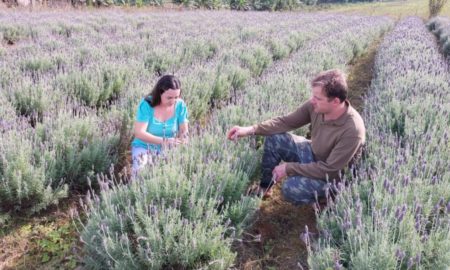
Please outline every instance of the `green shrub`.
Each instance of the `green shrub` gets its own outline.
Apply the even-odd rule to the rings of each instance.
[[[136,6],[138,7],[142,7],[144,5],[144,1],[142,0],[136,0],[135,3]]]
[[[64,37],[67,38],[71,38],[75,32],[81,31],[81,29],[78,29],[75,25],[71,25],[60,22],[54,30],[53,28],[53,33]]]
[[[175,268],[190,269],[206,267],[210,269],[226,269],[233,261],[236,255],[227,248],[231,240],[224,238],[223,233],[227,228],[221,224],[222,220],[217,213],[204,203],[192,204],[190,210],[192,218],[183,217],[180,210],[176,207],[168,207],[164,204],[152,203],[147,204],[143,201],[133,201],[134,208],[124,206],[123,210],[104,203],[102,213],[96,211],[89,215],[89,222],[81,236],[85,243],[86,255],[84,259],[86,266],[91,269],[121,269],[130,267],[140,269],[171,269]],[[114,193],[102,196],[104,200],[116,200]],[[102,230],[97,229],[100,222]]]
[[[258,10],[278,11],[281,10],[291,10],[298,7],[300,3],[296,0],[253,0],[252,3],[253,9]]]
[[[276,0],[275,3],[275,10],[291,10],[299,6],[299,2],[295,0]]]
[[[51,177],[48,172],[48,164],[46,164],[46,158],[55,158],[52,154],[42,149],[37,145],[33,144],[30,140],[25,139],[15,132],[7,134],[3,134],[0,143],[0,184],[0,212],[18,211],[29,214],[35,213],[53,204],[57,204],[60,199],[67,196],[67,185],[63,185]]]
[[[7,26],[1,26],[0,28],[0,32],[2,32],[3,39],[8,45],[12,45],[18,42],[18,41],[26,36],[25,29],[19,26],[11,26],[5,25]]]
[[[36,58],[25,60],[20,63],[20,67],[21,71],[27,74],[30,74],[33,81],[38,81],[39,78],[41,74],[48,72],[54,69],[54,66],[51,60],[46,58],[40,58],[34,57]]]
[[[239,10],[246,11],[251,9],[251,4],[249,1],[245,0],[230,0],[229,3],[229,5],[230,9],[235,10]]]
[[[100,94],[96,105],[98,106],[110,104],[112,102],[118,99],[120,95],[123,91],[127,80],[127,74],[121,70],[111,69],[107,69],[102,72],[103,74],[102,91]]]
[[[252,216],[248,213],[253,213],[258,210],[259,206],[259,200],[254,198],[248,197],[243,196],[241,200],[231,204],[225,208],[224,215],[224,220],[230,220],[230,224],[233,225],[233,233],[237,236],[242,235],[243,230],[249,226],[253,220]]]
[[[213,82],[214,82],[215,72],[205,68],[197,70],[197,78],[190,77],[186,77],[183,81],[183,89],[188,89],[190,95],[182,95],[189,107],[189,114],[190,118],[195,119],[200,119],[208,112],[209,108],[209,102],[211,101]]]
[[[226,74],[221,73],[220,70],[219,70],[214,81],[212,91],[211,99],[211,103],[214,104],[215,100],[219,100],[224,99],[229,97],[231,88],[231,81],[229,80],[229,76]]]
[[[245,84],[250,78],[250,74],[247,69],[244,69],[238,66],[231,66],[230,69],[229,73],[230,75],[229,76],[233,90],[242,90]]]
[[[289,49],[280,42],[275,40],[271,40],[269,43],[269,47],[272,54],[272,57],[274,61],[279,60],[284,58],[288,56],[290,52],[289,53]]]
[[[20,91],[14,92],[14,96],[12,98],[12,105],[16,108],[17,114],[23,116],[30,117],[34,127],[37,121],[42,122],[44,113],[50,104],[49,95],[45,94],[46,90],[44,90],[41,86],[35,85],[37,86],[30,86],[26,87]]]
[[[85,73],[72,73],[63,76],[59,76],[57,80],[56,86],[62,89],[70,96],[77,100],[83,105],[91,107],[100,107],[111,104],[113,101],[117,100],[124,89],[127,78],[127,73],[118,69],[110,68],[105,68],[103,69],[95,70],[95,72]]]
[[[228,269],[236,256],[230,249],[233,232],[237,233],[250,221],[249,217],[257,204],[257,200],[240,197],[249,181],[248,173],[255,170],[254,159],[251,153],[242,151],[244,145],[235,150],[217,143],[214,135],[205,134],[203,138],[193,138],[191,145],[173,150],[161,161],[159,166],[144,171],[128,186],[115,187],[103,191],[100,198],[95,197],[88,200],[90,210],[87,214],[89,218],[81,236],[85,243],[86,254],[85,261],[88,268],[101,269],[121,268],[133,265],[138,268],[160,269],[177,268],[190,269],[204,267],[211,269]],[[228,160],[231,150],[236,161]]]
[[[151,53],[145,57],[144,64],[145,68],[149,70],[150,72],[155,73],[159,76],[161,76],[174,68],[179,62],[179,60],[176,60],[174,56],[170,54],[166,53],[157,52],[153,52]]]
[[[191,0],[193,1],[193,5],[197,8],[204,8],[213,10],[218,9],[220,9],[222,6],[222,1],[220,0]]]
[[[55,70],[59,73],[65,73],[66,70],[68,70],[68,61],[65,57],[65,56],[61,54],[62,55],[57,55],[53,56],[52,61],[52,65],[57,69]]]
[[[81,104],[92,107],[96,105],[100,95],[99,90],[96,86],[93,81],[91,81],[87,75],[80,73],[73,73],[60,77],[58,83],[60,86],[68,95],[73,97],[77,100],[79,100]]]
[[[238,34],[241,41],[242,42],[249,42],[250,44],[250,41],[257,38],[258,36],[258,30],[253,28],[245,27],[240,27],[239,30],[239,34]]]
[[[273,11],[275,10],[276,0],[253,0],[252,3],[253,9],[258,10],[264,10]]]
[[[265,69],[271,64],[272,60],[271,54],[270,54],[266,48],[258,46],[255,47],[250,49],[242,53],[240,57],[241,63],[251,71],[254,76],[260,76]]]
[[[206,60],[211,59],[218,51],[218,45],[210,41],[203,41],[205,42],[197,41],[189,41],[184,44],[182,51],[182,55],[181,62],[189,64],[196,60]]]
[[[95,176],[100,173],[108,174],[112,164],[117,163],[118,157],[117,147],[118,145],[118,129],[116,133],[108,134],[102,134],[102,123],[108,122],[105,117],[101,120],[94,116],[79,118],[75,118],[69,114],[61,112],[55,120],[45,122],[36,127],[36,134],[40,142],[45,143],[47,147],[55,156],[51,159],[47,160],[48,168],[48,173],[55,179],[62,179],[69,185],[71,189],[84,190],[89,189],[89,183],[88,178],[91,179],[94,189],[97,185]]]

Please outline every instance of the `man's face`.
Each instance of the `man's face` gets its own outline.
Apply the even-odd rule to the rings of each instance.
[[[316,86],[312,88],[312,96],[310,100],[310,101],[313,106],[315,112],[317,113],[321,113],[326,114],[331,112],[335,106],[336,101],[336,97],[330,101],[328,97],[323,93],[322,88],[321,86]]]
[[[179,89],[167,89],[161,96],[161,105],[166,106],[173,106],[177,101],[177,100],[180,96],[181,90]]]

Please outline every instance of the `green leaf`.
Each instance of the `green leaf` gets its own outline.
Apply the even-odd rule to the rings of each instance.
[[[50,255],[49,257],[48,253],[44,253],[42,257],[42,258],[41,262],[44,263],[48,262],[50,259]]]

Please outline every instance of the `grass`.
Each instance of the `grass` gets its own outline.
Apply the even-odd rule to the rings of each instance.
[[[428,4],[428,0],[410,0],[408,1],[391,1],[387,2],[363,3],[357,3],[337,4],[328,6],[326,10],[328,12],[339,12],[352,14],[371,15],[384,15],[393,17],[397,19],[412,15],[421,17],[425,19],[429,18]],[[444,7],[440,15],[445,16],[450,16],[450,4],[448,3]]]

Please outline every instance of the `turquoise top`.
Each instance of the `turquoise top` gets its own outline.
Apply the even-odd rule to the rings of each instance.
[[[183,124],[188,122],[188,114],[186,105],[182,99],[178,99],[175,105],[175,110],[174,115],[170,118],[163,122],[159,120],[154,117],[154,108],[144,99],[142,99],[137,109],[137,112],[135,120],[137,122],[143,123],[148,123],[147,132],[155,136],[166,138],[172,138],[176,137],[179,129],[179,125]],[[153,144],[145,142],[135,137],[131,145],[134,147],[140,147],[158,152],[162,151],[161,150],[161,144]]]

